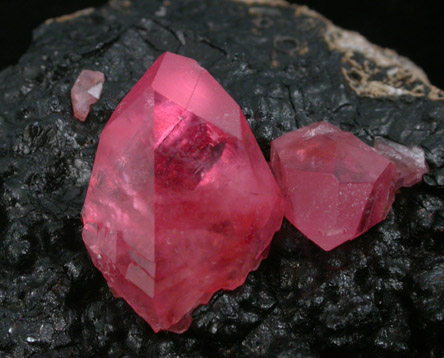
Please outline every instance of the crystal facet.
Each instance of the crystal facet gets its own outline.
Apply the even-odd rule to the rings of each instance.
[[[396,188],[413,186],[415,184],[421,182],[422,176],[428,172],[428,167],[425,160],[425,155],[423,149],[417,146],[407,147],[389,140],[382,137],[375,137],[374,149],[380,154],[389,159],[397,165],[397,177],[395,183]]]
[[[255,270],[266,255],[274,232],[280,228],[284,209],[283,197],[270,169],[239,107],[208,72],[191,59],[166,52],[155,62],[118,106],[102,132],[82,215],[84,224],[83,239],[94,263],[102,272],[115,295],[123,297],[156,331],[165,330],[182,333],[191,324],[191,311],[200,304],[205,304],[217,290],[235,288],[242,284],[250,271]]]
[[[73,108],[74,116],[81,121],[85,121],[89,113],[91,105],[96,103],[100,98],[105,80],[104,74],[98,71],[82,70],[75,82],[71,90],[71,100]]]
[[[389,211],[394,200],[396,189],[400,186],[411,185],[421,180],[424,169],[423,155],[421,164],[420,154],[402,146],[393,146],[379,141],[379,149],[387,154],[388,159],[350,133],[344,132],[327,122],[319,122],[281,136],[271,143],[271,165],[285,198],[285,217],[306,236],[324,250],[329,251],[349,240],[354,239],[385,218]],[[395,158],[392,150],[396,152],[400,160],[390,161]]]

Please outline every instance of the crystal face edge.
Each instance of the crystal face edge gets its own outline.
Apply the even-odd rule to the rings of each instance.
[[[102,132],[82,216],[84,223],[83,238],[94,263],[100,270],[114,293],[124,298],[140,316],[150,324],[154,331],[165,330],[181,333],[191,325],[191,311],[199,305],[206,303],[218,289],[233,289],[241,285],[249,272],[256,269],[266,254],[273,235],[280,227],[283,216],[283,198],[270,170],[239,107],[214,79],[193,60],[167,53],[160,57],[120,103]],[[170,67],[176,60],[181,61],[183,70],[189,66],[204,82],[199,85],[199,80],[189,86],[194,94],[187,99],[183,93],[168,92],[178,80],[168,75]],[[206,102],[200,106],[196,98],[216,103],[212,107]],[[211,121],[197,115],[189,109],[211,117]],[[185,103],[188,108],[176,104],[173,97]],[[180,121],[171,121],[171,116],[181,116]],[[147,223],[151,230],[144,229]]]

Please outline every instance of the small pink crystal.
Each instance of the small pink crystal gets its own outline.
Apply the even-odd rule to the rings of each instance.
[[[100,98],[105,80],[104,74],[98,71],[82,70],[75,82],[71,90],[71,100],[73,108],[74,116],[81,121],[85,121],[89,113],[91,105],[96,103]]]
[[[397,168],[397,176],[395,182],[395,188],[406,187],[410,187],[417,183],[421,182],[423,175],[428,173],[428,167],[426,163],[423,149],[417,146],[407,147],[384,138],[380,137],[376,137],[375,140],[374,147],[376,151],[396,164]]]
[[[102,132],[82,215],[84,225],[83,239],[94,263],[102,272],[113,292],[122,297],[150,324],[154,331],[167,330],[181,333],[191,324],[191,313],[198,305],[207,303],[213,294],[220,289],[233,289],[242,284],[250,271],[255,270],[266,255],[273,234],[280,228],[284,209],[282,194],[239,107],[208,72],[191,59],[170,53],[160,56],[118,106]]]
[[[286,218],[307,237],[323,249],[329,251],[347,241],[354,239],[385,218],[392,205],[398,185],[411,185],[420,180],[424,171],[424,164],[421,160],[419,153],[386,144],[382,150],[387,153],[389,158],[394,159],[389,148],[396,148],[399,160],[392,161],[379,154],[350,133],[344,132],[327,122],[319,122],[281,136],[271,143],[271,165],[286,200],[285,213]]]

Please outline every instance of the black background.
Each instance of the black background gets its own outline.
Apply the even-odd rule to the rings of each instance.
[[[433,84],[444,89],[444,72],[442,68],[443,61],[444,23],[440,5],[441,1],[431,0],[354,0],[350,1],[314,0],[301,0],[295,2],[307,5],[324,15],[338,25],[344,28],[358,31],[374,43],[397,50],[401,54],[407,56],[425,70]],[[107,0],[0,0],[0,69],[17,62],[30,43],[33,29],[48,18],[64,15],[87,7],[105,4]]]

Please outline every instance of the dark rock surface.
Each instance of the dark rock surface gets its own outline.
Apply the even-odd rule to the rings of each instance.
[[[432,86],[419,68],[394,53],[372,45],[356,34],[344,31],[304,7],[273,6],[212,0],[172,2],[123,0],[79,17],[49,22],[35,30],[33,45],[17,65],[0,72],[0,357],[331,357],[335,354],[344,357],[444,357],[444,105],[442,92]],[[154,333],[122,300],[113,298],[99,272],[93,266],[82,243],[80,215],[99,134],[116,105],[158,55],[167,50],[193,57],[213,74],[242,107],[257,138],[267,156],[270,141],[282,133],[319,120],[328,120],[370,143],[377,134],[407,144],[423,145],[431,171],[420,185],[400,191],[388,219],[359,238],[327,254],[314,246],[286,222],[272,244],[270,255],[239,290],[217,293],[208,305],[195,310],[193,327],[185,334]],[[101,100],[94,106],[86,124],[73,119],[68,91],[82,68],[103,71],[107,79]]]

